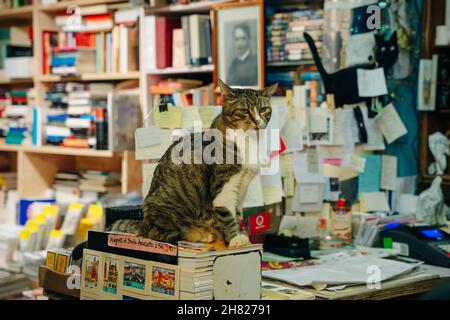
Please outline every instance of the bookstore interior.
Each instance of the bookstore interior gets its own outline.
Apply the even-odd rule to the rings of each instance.
[[[315,300],[450,299],[450,0],[0,0],[0,300]]]

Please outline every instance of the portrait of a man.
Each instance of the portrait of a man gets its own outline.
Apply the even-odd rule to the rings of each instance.
[[[230,85],[243,86],[253,86],[258,84],[258,66],[257,55],[253,52],[251,44],[252,38],[252,34],[251,29],[248,23],[242,22],[233,27],[232,34],[233,38],[232,47],[234,53],[232,62],[228,69],[227,81]]]

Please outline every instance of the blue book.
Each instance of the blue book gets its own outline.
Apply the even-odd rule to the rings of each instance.
[[[35,202],[39,202],[44,203],[46,202],[50,204],[54,204],[57,200],[53,198],[43,199],[29,199],[23,198],[25,199],[20,199],[18,205],[18,211],[19,215],[18,217],[18,221],[20,225],[25,225],[28,219],[28,210],[30,205]]]
[[[75,66],[76,64],[76,57],[74,56],[72,57],[52,57],[51,61],[51,65],[52,67],[69,66]]]

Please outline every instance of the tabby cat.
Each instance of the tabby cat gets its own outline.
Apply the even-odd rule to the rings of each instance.
[[[245,164],[240,164],[236,161],[239,153],[235,144],[231,147],[236,154],[233,164],[213,164],[174,163],[171,158],[172,150],[179,141],[175,141],[169,148],[163,156],[155,170],[150,190],[144,201],[143,207],[144,221],[120,220],[112,225],[111,230],[128,232],[156,240],[172,242],[184,240],[195,242],[212,242],[218,240],[223,240],[230,246],[241,246],[248,243],[248,237],[240,233],[237,216],[241,215],[242,204],[249,184],[258,172],[258,167]],[[231,88],[219,79],[219,85],[221,89],[223,105],[222,113],[216,117],[210,127],[219,130],[225,135],[227,129],[257,130],[265,128],[271,117],[270,97],[276,90],[277,84],[261,90]],[[195,153],[193,146],[195,132],[191,136],[191,153]],[[227,143],[222,143],[225,152],[230,152],[226,147]]]

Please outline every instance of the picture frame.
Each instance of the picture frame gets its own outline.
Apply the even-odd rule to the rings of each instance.
[[[120,300],[121,298],[119,287],[120,278],[119,275],[121,266],[120,261],[121,257],[117,255],[107,253],[103,253],[103,262],[100,275],[100,284],[101,298],[104,300]]]
[[[261,89],[265,86],[264,67],[264,6],[262,0],[253,0],[251,1],[224,3],[213,6],[212,21],[212,30],[213,62],[216,67],[213,74],[213,80],[216,85],[219,78],[230,86],[235,87]]]

